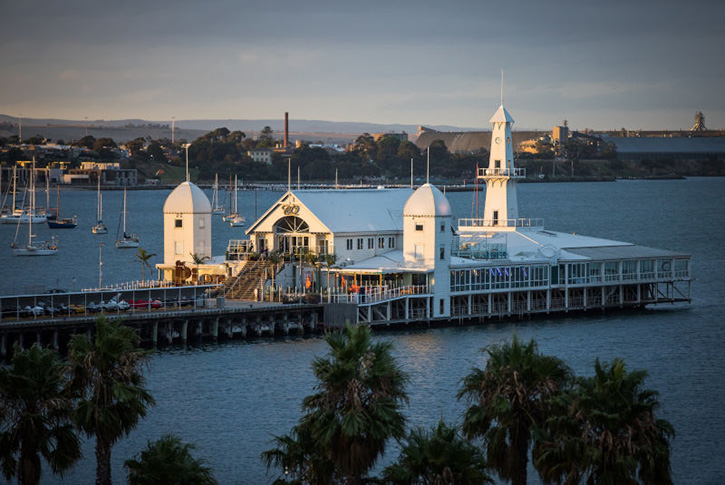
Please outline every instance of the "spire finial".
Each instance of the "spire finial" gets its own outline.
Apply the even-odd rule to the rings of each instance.
[[[504,71],[502,68],[501,73],[501,106],[503,106],[504,102]]]
[[[427,166],[426,179],[426,183],[430,184],[429,183],[430,177],[430,146],[428,146],[427,149]]]

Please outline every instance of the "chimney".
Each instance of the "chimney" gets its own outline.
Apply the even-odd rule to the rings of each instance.
[[[284,148],[287,149],[288,147],[288,112],[285,112],[284,117]]]

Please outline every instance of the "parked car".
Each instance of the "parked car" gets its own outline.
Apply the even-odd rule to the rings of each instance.
[[[144,299],[139,299],[135,300],[131,300],[128,302],[131,308],[138,309],[142,309],[155,308],[153,309],[161,308],[164,304],[159,300],[151,300],[151,301]]]

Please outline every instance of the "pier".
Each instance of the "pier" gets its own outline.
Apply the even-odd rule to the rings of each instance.
[[[207,298],[205,292],[209,287],[193,286],[122,290],[104,290],[83,292],[4,296],[0,297],[0,359],[8,359],[16,342],[23,349],[36,343],[42,346],[55,348],[64,353],[72,335],[82,333],[93,334],[97,317],[120,320],[123,324],[136,329],[144,347],[196,344],[214,341],[315,333],[321,332],[324,327],[324,305],[302,303],[288,304],[216,299]]]

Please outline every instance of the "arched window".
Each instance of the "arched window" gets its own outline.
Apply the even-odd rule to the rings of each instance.
[[[274,229],[276,233],[309,233],[309,227],[307,223],[302,219],[298,217],[294,216],[289,216],[281,218],[275,225]]]

